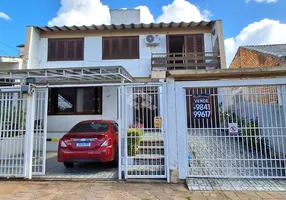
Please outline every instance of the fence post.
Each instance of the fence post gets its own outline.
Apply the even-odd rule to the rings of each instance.
[[[34,131],[35,111],[36,100],[35,93],[31,93],[33,94],[27,96],[27,104],[26,123],[26,127],[25,146],[25,152],[24,150],[25,156],[24,164],[25,176],[26,178],[31,179],[32,177],[32,168],[33,162],[32,164],[33,153],[33,149]]]

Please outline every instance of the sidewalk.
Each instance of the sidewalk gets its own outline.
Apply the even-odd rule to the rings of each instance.
[[[229,192],[231,191],[223,192],[218,191],[214,192],[202,192],[198,191],[192,192],[188,191],[184,184],[171,184],[157,183],[151,184],[143,183],[145,184],[118,182],[94,182],[90,183],[76,182],[44,182],[6,181],[0,181],[0,200],[28,200],[32,199],[43,200],[102,200],[100,199],[109,200],[116,199],[139,200],[151,200],[155,199],[164,200],[212,200],[219,199],[217,200],[232,199],[236,200],[257,199],[286,199],[286,192]]]

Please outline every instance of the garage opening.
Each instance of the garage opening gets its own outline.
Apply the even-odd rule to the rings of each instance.
[[[117,87],[111,87],[99,86],[97,87],[81,87],[59,88],[50,88],[48,92],[47,138],[46,143],[46,169],[43,177],[55,179],[75,178],[110,179],[118,179],[118,139],[117,108]]]
[[[60,179],[67,178],[118,179],[118,169],[117,165],[118,155],[118,124],[119,119],[118,108],[118,88],[123,80],[126,82],[133,82],[133,77],[121,66],[107,66],[103,67],[93,67],[61,69],[26,69],[10,71],[1,71],[0,79],[9,77],[17,82],[20,86],[25,85],[30,91],[26,94],[28,105],[16,114],[12,111],[16,109],[14,103],[22,97],[13,96],[13,98],[9,99],[2,95],[0,99],[3,103],[0,105],[13,105],[3,115],[1,112],[1,121],[0,125],[2,126],[3,116],[11,117],[16,116],[23,115],[26,121],[21,128],[23,129],[25,134],[21,134],[22,138],[19,139],[23,148],[19,147],[23,151],[17,156],[21,158],[21,165],[18,164],[22,171],[18,173],[14,172],[11,173],[4,169],[14,169],[18,159],[10,156],[10,150],[7,150],[8,158],[14,162],[0,161],[0,168],[5,171],[0,176],[5,177],[48,178]],[[8,133],[20,128],[14,127],[10,127],[5,121],[5,131]],[[71,150],[66,155],[66,161],[59,149]],[[90,157],[91,154],[98,154],[98,156]],[[27,112],[21,111],[27,107]],[[23,91],[19,88],[19,94]],[[81,122],[85,126],[79,126]],[[7,139],[11,140],[8,134]]]

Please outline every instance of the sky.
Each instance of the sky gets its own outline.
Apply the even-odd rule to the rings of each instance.
[[[229,65],[237,49],[240,45],[273,44],[286,43],[286,17],[285,13],[286,5],[286,0],[156,0],[63,0],[30,0],[26,1],[16,0],[0,0],[0,55],[5,56],[17,56],[17,45],[25,43],[26,33],[26,29],[27,25],[43,26],[47,25],[51,26],[56,25],[74,25],[109,24],[110,20],[109,9],[115,9],[126,8],[130,9],[135,8],[141,9],[141,18],[144,23],[157,22],[168,22],[173,21],[177,22],[186,21],[184,22],[207,20],[214,20],[221,19],[223,24],[227,61]]]

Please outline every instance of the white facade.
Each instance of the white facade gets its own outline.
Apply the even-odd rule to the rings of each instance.
[[[22,69],[22,65],[23,61],[22,58],[14,57],[12,57],[0,56],[0,70],[11,70]]]
[[[156,34],[154,30],[150,33],[146,30],[142,31],[138,31],[138,35],[136,34],[135,30],[129,30],[124,34],[124,30],[120,30],[106,31],[101,35],[97,33],[86,33],[78,31],[69,37],[84,37],[84,59],[80,61],[48,61],[48,42],[49,38],[67,38],[69,33],[63,34],[53,35],[53,32],[42,34],[38,28],[31,27],[28,33],[31,37],[27,39],[25,55],[29,55],[28,68],[71,68],[75,67],[114,66],[122,66],[135,78],[142,78],[149,79],[151,72],[151,59],[152,53],[167,53],[167,35],[192,34],[204,34],[204,52],[214,52],[215,47],[219,32],[212,34],[211,29],[202,28],[198,28],[194,31],[190,28],[190,32],[186,29],[181,32],[180,29],[172,29],[159,30],[160,45],[156,46],[146,46],[145,39],[148,34]],[[107,87],[103,86],[102,96],[102,115],[49,115],[47,122],[47,138],[54,138],[59,139],[73,127],[77,123],[83,120],[99,119],[112,120],[118,121],[118,98],[117,87]],[[176,104],[177,100],[174,80],[167,80],[167,97],[166,101],[167,107],[167,134],[168,136],[166,154],[168,162],[167,164],[171,172],[171,176],[179,177],[179,172],[181,178],[185,178],[178,170],[182,167],[182,162],[185,158],[178,155],[184,155],[182,149],[178,149],[179,138],[178,128],[176,122]],[[139,36],[139,59],[113,60],[102,60],[102,38],[116,36],[129,36],[134,36]],[[136,18],[137,10],[121,19],[125,20],[124,24],[135,23],[141,18]],[[58,147],[58,142],[47,142],[47,151],[56,151]],[[112,24],[121,24],[121,21],[116,21],[116,15],[124,12],[116,10],[111,17]],[[128,109],[129,116],[132,116],[133,111]],[[130,17],[131,14],[135,17]]]
[[[167,34],[160,34],[160,43],[158,46],[148,47],[145,43],[146,34],[142,35],[139,35],[139,59],[119,60],[102,60],[102,36],[84,37],[84,60],[80,61],[47,61],[48,47],[48,38],[41,38],[39,31],[33,28],[31,34],[29,53],[30,57],[29,62],[29,68],[70,68],[74,67],[111,66],[122,66],[135,78],[149,78],[151,71],[151,53],[166,53],[167,49],[166,38]],[[60,115],[48,116],[48,138],[55,138],[59,139],[77,123],[83,120],[92,119],[96,119],[117,120],[117,87],[103,87],[103,101],[102,115],[69,115],[71,116]],[[204,44],[206,52],[212,52],[213,46],[212,36],[211,33],[204,33]],[[57,143],[48,141],[47,150],[57,150]]]
[[[135,78],[149,77],[151,73],[151,53],[166,53],[166,34],[160,34],[160,45],[153,47],[148,47],[145,43],[145,39],[146,35],[139,35],[139,53],[140,51],[139,59],[117,60],[102,60],[102,36],[88,37],[84,37],[84,60],[80,61],[47,61],[48,38],[41,38],[35,33],[35,37],[32,42],[36,50],[31,51],[32,56],[29,67],[32,68],[51,68],[80,67],[103,66],[122,66]],[[212,52],[212,37],[210,33],[204,33],[204,44],[206,52]]]

